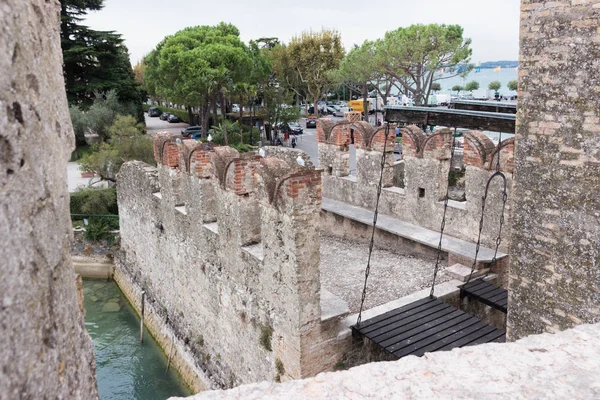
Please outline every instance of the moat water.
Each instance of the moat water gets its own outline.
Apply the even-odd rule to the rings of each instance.
[[[140,321],[138,316],[114,282],[99,280],[84,280],[85,306],[86,310],[85,325],[93,341],[96,361],[96,372],[101,400],[163,400],[173,396],[187,396],[191,394],[183,384],[180,375],[171,368],[167,373],[167,357],[146,329],[144,333],[144,344],[139,344]]]

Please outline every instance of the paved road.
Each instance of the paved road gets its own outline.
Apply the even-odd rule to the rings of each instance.
[[[148,117],[147,112],[145,115],[145,120],[148,134],[152,135],[153,134],[162,131],[167,131],[171,133],[178,134],[185,128],[190,125],[186,123],[170,123],[166,121],[162,121],[159,117]]]
[[[80,168],[80,165],[76,162],[69,162],[67,167],[68,181],[68,188],[69,192],[73,192],[79,187],[87,187],[91,181],[97,182],[99,178],[85,178],[81,176],[83,172]],[[94,187],[107,187],[107,182],[102,182],[94,185]]]
[[[307,153],[315,165],[318,166],[318,149],[316,139],[316,128],[306,128],[306,118],[302,118],[297,122],[302,126],[304,131],[303,135],[299,135],[297,139],[297,147]],[[148,134],[152,135],[153,134],[162,131],[167,131],[172,133],[179,134],[185,127],[190,126],[186,123],[170,123],[161,120],[157,117],[148,117],[146,113],[145,117]],[[354,146],[350,144],[350,171],[351,175],[355,175],[356,171],[356,152]],[[341,117],[329,117],[335,120],[341,120]]]

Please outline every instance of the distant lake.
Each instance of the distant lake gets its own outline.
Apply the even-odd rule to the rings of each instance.
[[[450,76],[453,74],[443,74],[442,79],[438,80],[442,88],[441,93],[451,93],[452,87],[458,85],[463,86],[467,83],[473,81],[479,82],[480,86],[480,90],[487,90],[489,84],[493,81],[500,81],[502,85],[500,92],[503,95],[514,95],[517,93],[509,90],[507,86],[508,82],[514,80],[518,80],[518,71],[514,68],[504,68],[497,72],[492,69],[481,69],[480,72],[471,71],[467,77],[463,78],[459,76],[444,79],[444,77]]]

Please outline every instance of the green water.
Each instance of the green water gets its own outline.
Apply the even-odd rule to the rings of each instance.
[[[144,344],[139,344],[139,318],[115,283],[96,280],[84,280],[85,305],[86,311],[85,325],[94,343],[97,370],[96,371],[101,400],[163,400],[173,396],[190,396],[189,392],[184,386],[180,377],[172,368],[166,374],[167,361],[166,357],[148,331],[144,331]]]

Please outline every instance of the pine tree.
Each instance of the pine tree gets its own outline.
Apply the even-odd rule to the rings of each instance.
[[[84,16],[90,11],[102,10],[104,0],[61,0],[61,43],[63,51],[65,83],[69,103],[88,108],[93,102],[95,93],[102,93],[112,89],[116,90],[120,101],[139,104],[141,112],[141,98],[138,85],[135,81],[129,58],[128,51],[120,35],[112,31],[97,31],[80,24]]]

